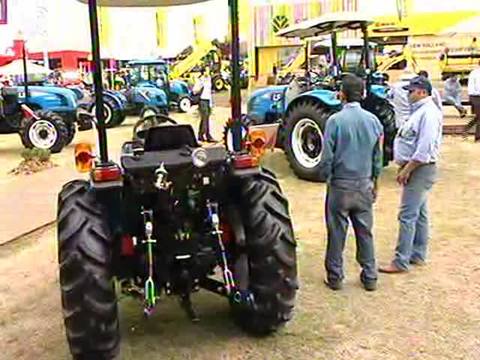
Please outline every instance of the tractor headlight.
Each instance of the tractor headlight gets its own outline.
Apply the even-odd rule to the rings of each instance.
[[[193,151],[191,156],[193,165],[198,168],[202,168],[206,166],[208,163],[208,155],[206,150],[202,148],[198,148]]]

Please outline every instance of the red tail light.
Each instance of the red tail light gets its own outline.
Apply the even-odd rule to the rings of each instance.
[[[253,155],[247,154],[241,154],[243,155],[238,155],[234,157],[233,164],[235,169],[244,169],[256,167],[260,164],[259,163],[258,158],[251,156]]]
[[[132,236],[128,235],[124,235],[122,238],[121,243],[121,255],[124,256],[133,256],[135,253],[134,244]]]
[[[110,165],[112,166],[102,167],[98,167],[93,169],[91,175],[92,173],[92,178],[94,182],[107,182],[112,181],[121,180],[122,176],[122,172],[120,168],[116,165]]]
[[[234,235],[233,230],[229,223],[222,221],[220,225],[220,228],[222,232],[222,242],[223,242],[225,246],[234,241]]]

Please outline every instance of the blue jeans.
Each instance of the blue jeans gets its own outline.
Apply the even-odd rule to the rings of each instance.
[[[372,229],[373,223],[373,213],[372,208],[373,200],[373,181],[369,180],[333,180],[327,188],[326,210],[325,211],[328,237],[325,264],[328,281],[340,281],[344,279],[343,260],[343,253],[350,219],[355,233],[357,249],[356,254],[356,258],[362,269],[360,276],[362,282],[377,280],[377,273]]]
[[[437,169],[435,164],[428,164],[420,167],[413,171],[407,184],[403,189],[399,214],[398,218],[399,222],[399,233],[394,262],[396,266],[407,271],[411,260],[418,260],[425,261],[426,257],[429,234],[429,224],[427,204],[428,195],[435,181],[436,177]]]
[[[465,109],[462,104],[461,99],[461,93],[454,95],[446,95],[444,99],[444,101],[448,104],[454,105],[455,108],[461,113],[465,111]]]

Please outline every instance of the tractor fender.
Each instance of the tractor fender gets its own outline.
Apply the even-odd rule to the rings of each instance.
[[[316,89],[301,94],[296,97],[289,103],[285,113],[286,114],[294,108],[298,103],[308,101],[321,103],[324,106],[328,108],[337,108],[341,107],[341,101],[337,97],[336,92],[330,90],[320,89]]]

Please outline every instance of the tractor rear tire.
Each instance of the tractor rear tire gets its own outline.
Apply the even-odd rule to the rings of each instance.
[[[283,147],[290,165],[296,175],[301,179],[316,182],[320,182],[319,166],[321,153],[323,150],[323,135],[328,118],[334,113],[333,109],[326,108],[325,106],[318,102],[307,100],[298,103],[288,112],[284,126],[283,136],[284,140]],[[307,128],[310,132],[306,134],[311,139],[307,143],[303,137],[303,133]]]
[[[29,149],[37,148],[49,150],[52,153],[59,153],[64,147],[68,139],[69,133],[68,127],[62,118],[58,115],[52,112],[39,110],[35,112],[35,113],[39,119],[33,118],[27,119],[20,130],[19,133],[23,146]],[[47,141],[45,140],[44,136],[48,136],[51,140]]]
[[[393,158],[393,147],[396,134],[395,114],[393,106],[388,100],[382,99],[372,95],[365,99],[362,105],[363,108],[377,116],[383,126],[384,135],[383,156],[383,165],[387,167],[389,163]]]
[[[296,243],[286,197],[281,192],[280,187],[273,173],[262,169],[260,173],[252,178],[245,180],[241,186],[240,197],[240,211],[245,229],[246,239],[246,250],[249,267],[249,291],[253,294],[254,302],[253,307],[246,307],[232,302],[232,313],[237,324],[247,332],[253,335],[264,336],[276,331],[292,318],[295,298],[298,287],[297,278]]]
[[[59,195],[58,200],[58,255],[60,278],[61,298],[67,338],[72,356],[75,360],[94,359],[115,359],[119,352],[120,346],[120,336],[117,303],[111,270],[111,261],[112,237],[103,207],[99,204],[86,181],[77,180],[66,184]]]
[[[67,126],[68,134],[67,138],[66,139],[65,146],[69,145],[73,142],[77,129],[76,124],[74,121],[70,121],[65,125]]]

